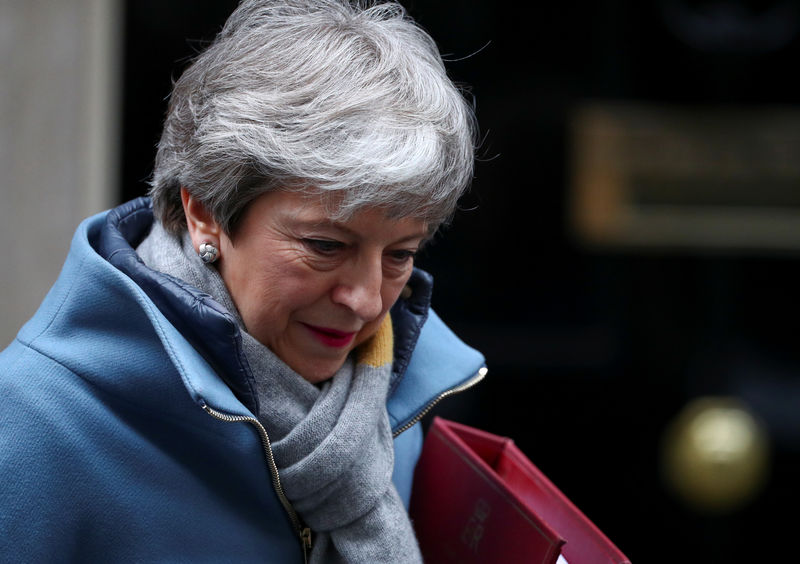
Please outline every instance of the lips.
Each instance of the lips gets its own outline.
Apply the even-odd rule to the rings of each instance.
[[[303,323],[303,325],[308,329],[315,338],[326,346],[339,348],[348,346],[353,340],[357,332],[348,332],[330,328],[311,325]]]

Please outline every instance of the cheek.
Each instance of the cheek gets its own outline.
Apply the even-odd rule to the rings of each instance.
[[[242,250],[234,256],[235,260],[229,266],[229,275],[238,287],[254,299],[268,298],[275,294],[290,290],[301,281],[303,269],[301,262],[295,259],[293,253],[272,245],[265,245],[258,249]]]
[[[390,288],[383,291],[382,294],[383,309],[385,313],[390,310],[399,297],[404,284],[397,287],[393,286]]]
[[[301,264],[293,263],[261,272],[256,280],[254,278],[251,294],[251,306],[259,311],[259,315],[263,318],[272,315],[284,321],[293,313],[316,304],[328,294],[331,284],[327,277],[322,273],[311,271]]]
[[[283,269],[273,260],[253,260],[252,255],[245,257],[241,254],[235,260],[224,264],[221,273],[235,304],[247,327],[251,331],[264,324],[264,319],[270,319],[274,322],[279,323],[291,297],[293,284],[287,269]]]
[[[387,313],[399,298],[404,287],[410,277],[410,272],[409,275],[401,278],[385,282],[381,292],[383,309],[383,313]]]
[[[392,304],[399,298],[403,290],[406,286],[413,272],[413,265],[402,275],[395,279],[388,280],[386,291],[387,291],[387,297],[392,300]]]

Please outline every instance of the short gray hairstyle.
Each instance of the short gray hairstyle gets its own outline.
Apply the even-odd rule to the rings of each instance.
[[[215,39],[174,84],[149,191],[158,217],[167,229],[176,233],[186,227],[179,191],[182,186],[205,206],[229,235],[249,203],[261,194],[276,189],[323,191],[334,219],[343,220],[364,207],[380,206],[392,217],[413,217],[425,220],[434,229],[452,217],[459,198],[472,180],[477,129],[472,106],[449,78],[434,40],[409,17],[400,4],[339,0],[243,0]]]

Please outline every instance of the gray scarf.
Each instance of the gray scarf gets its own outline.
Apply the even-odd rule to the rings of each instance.
[[[236,318],[241,330],[245,356],[254,377],[260,407],[257,417],[271,437],[273,452],[286,495],[304,521],[314,532],[311,563],[353,562],[358,563],[418,563],[422,560],[407,513],[391,480],[394,459],[393,440],[385,404],[391,370],[392,332],[389,317],[370,342],[364,344],[331,379],[318,386],[309,383],[248,333],[222,279],[214,267],[204,264],[195,253],[188,234],[178,237],[169,235],[158,222],[136,251],[149,267],[184,280],[214,298]]]

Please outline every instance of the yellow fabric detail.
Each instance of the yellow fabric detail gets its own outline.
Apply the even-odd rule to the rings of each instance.
[[[384,319],[375,335],[360,346],[357,352],[357,362],[374,367],[379,367],[391,363],[393,359],[393,330],[390,316],[387,314]]]

